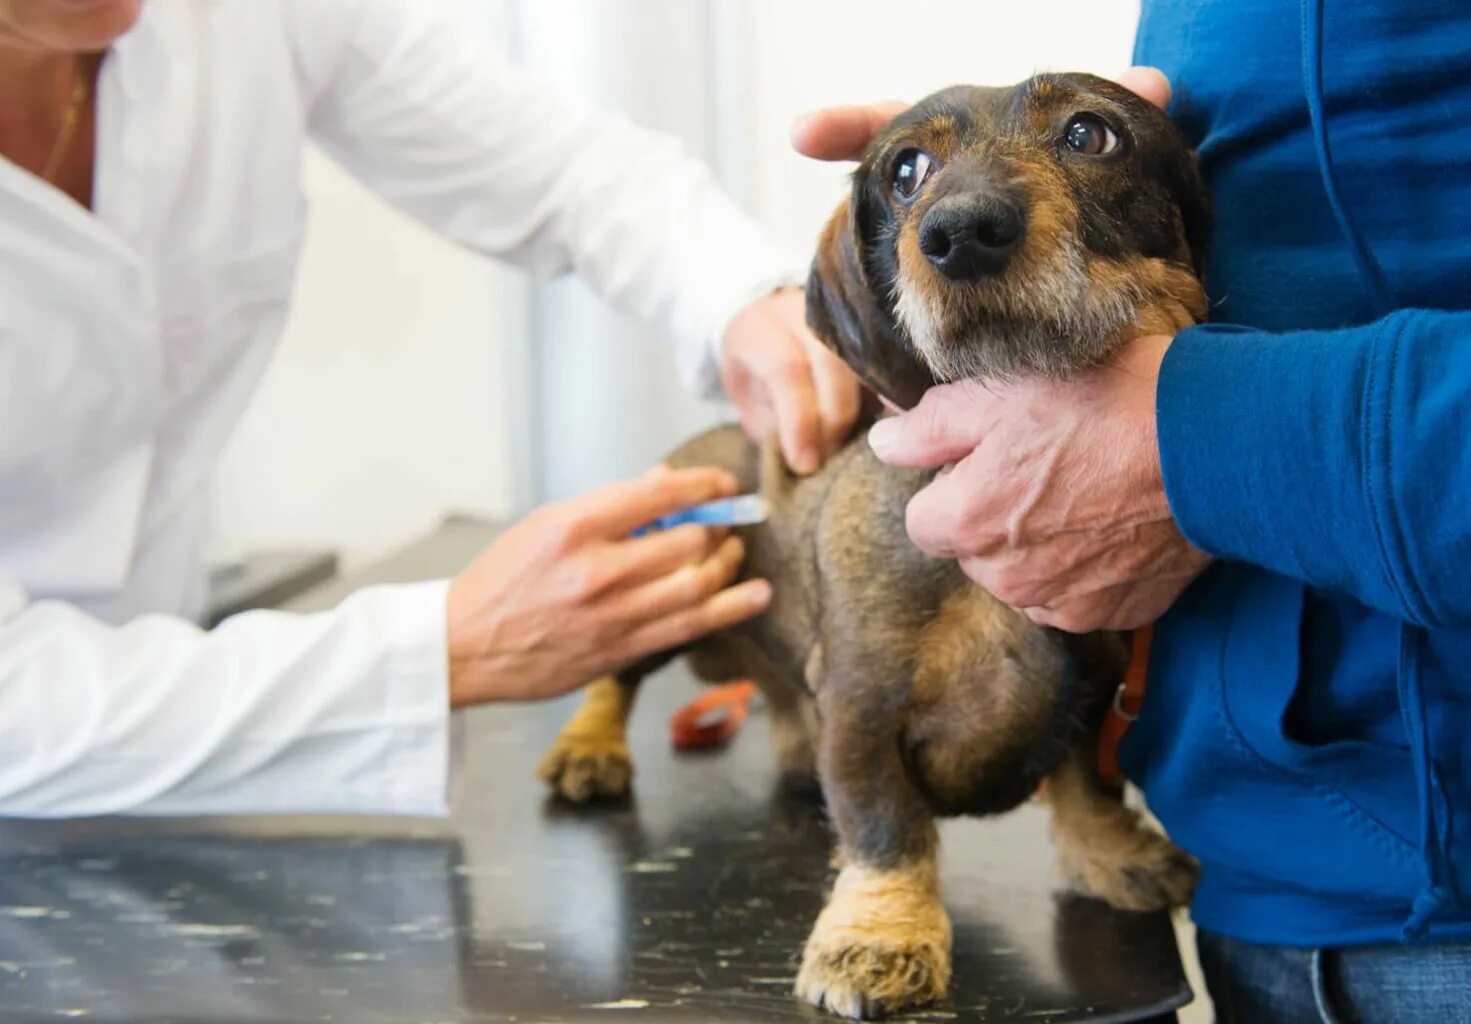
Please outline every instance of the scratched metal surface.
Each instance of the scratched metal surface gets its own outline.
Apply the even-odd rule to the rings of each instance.
[[[453,821],[317,818],[197,821],[0,822],[0,1020],[462,1022],[797,1021],[823,1018],[789,996],[797,952],[820,905],[828,875],[829,836],[819,809],[776,795],[760,712],[729,750],[708,756],[676,757],[665,742],[666,713],[695,690],[676,668],[651,682],[635,718],[636,798],[619,805],[578,812],[547,800],[530,774],[569,705],[476,711],[467,722],[464,793]],[[1189,998],[1167,918],[1114,913],[1097,903],[1055,898],[1043,812],[1031,807],[994,822],[951,822],[943,829],[945,894],[956,924],[956,979],[951,1001],[908,1019],[931,1021],[1031,1021],[1140,1020]]]

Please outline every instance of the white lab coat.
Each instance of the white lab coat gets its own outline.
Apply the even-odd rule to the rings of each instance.
[[[376,191],[432,228],[472,249],[546,273],[575,269],[609,298],[673,338],[685,377],[707,391],[718,377],[713,347],[733,313],[764,292],[793,280],[793,270],[674,141],[562,99],[473,41],[443,5],[415,0],[149,0],[139,25],[116,44],[101,68],[93,213],[0,158],[0,814],[53,816],[123,812],[168,813],[337,811],[443,813],[450,767],[443,583],[371,588],[321,616],[247,613],[206,634],[189,623],[203,609],[209,476],[270,358],[286,314],[307,211],[298,181],[303,145],[314,139]]]

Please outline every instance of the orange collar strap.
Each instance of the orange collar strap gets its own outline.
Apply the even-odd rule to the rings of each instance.
[[[1154,629],[1153,624],[1132,631],[1130,642],[1130,655],[1123,680],[1116,691],[1113,701],[1100,730],[1098,746],[1098,767],[1100,778],[1105,785],[1116,789],[1123,784],[1123,776],[1118,757],[1120,741],[1141,712],[1146,689],[1150,652]]]

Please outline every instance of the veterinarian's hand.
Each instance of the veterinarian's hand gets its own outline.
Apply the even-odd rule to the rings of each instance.
[[[631,539],[630,532],[654,519],[691,505],[735,493],[736,480],[717,469],[670,470],[661,466],[645,476],[537,510],[504,533],[452,582],[447,605],[451,703],[455,706],[498,700],[533,700],[557,696],[654,653],[673,648],[756,615],[765,609],[772,591],[765,580],[749,580],[730,587],[744,556],[739,538],[691,524]]]
[[[814,159],[840,161],[859,159],[869,142],[889,122],[910,105],[896,100],[864,106],[845,106],[822,109],[800,116],[792,127],[792,141],[796,151]],[[1116,81],[1161,109],[1167,106],[1170,96],[1170,85],[1166,76],[1156,68],[1136,65],[1115,76]]]
[[[969,381],[932,388],[912,411],[877,423],[868,438],[879,459],[896,466],[943,468],[942,474],[909,503],[907,529],[914,542],[930,556],[956,558],[967,575],[1002,601],[1023,610],[1034,622],[1074,632],[1138,627],[1158,619],[1210,560],[1186,541],[1172,518],[1164,490],[1155,419],[1155,393],[1161,364],[1172,338],[1152,335],[1128,344],[1116,362],[1066,382],[1033,380],[1001,385]]]
[[[788,466],[801,475],[813,472],[846,441],[860,408],[862,392],[859,381],[848,367],[817,340],[806,326],[804,296],[799,289],[784,289],[751,304],[732,320],[721,342],[722,375],[727,396],[736,406],[744,432],[757,443],[775,433]]]

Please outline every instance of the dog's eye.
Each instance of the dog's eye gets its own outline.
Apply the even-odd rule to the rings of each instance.
[[[1112,128],[1100,118],[1091,114],[1078,114],[1068,123],[1063,134],[1063,144],[1069,149],[1080,154],[1091,156],[1101,156],[1112,152],[1118,148],[1119,138]]]
[[[909,149],[900,153],[893,170],[892,181],[894,191],[904,198],[913,197],[934,169],[935,165],[933,160],[929,155],[918,149]]]

